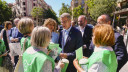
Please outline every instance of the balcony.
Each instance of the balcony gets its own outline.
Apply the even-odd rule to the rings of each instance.
[[[114,13],[118,15],[119,14],[123,14],[128,13],[128,8],[126,8],[115,12]]]
[[[128,8],[128,2],[123,2],[122,5],[121,9],[122,7],[122,9],[127,8]]]
[[[119,3],[127,1],[128,0],[117,0],[117,3]]]

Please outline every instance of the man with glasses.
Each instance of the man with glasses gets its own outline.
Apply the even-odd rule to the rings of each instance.
[[[78,31],[79,29],[82,35],[83,41],[83,54],[85,57],[89,57],[89,46],[91,42],[92,38],[92,30],[93,28],[87,24],[87,20],[85,16],[86,15],[80,15],[78,18],[78,25],[80,26],[77,27]]]
[[[126,64],[127,60],[127,52],[126,47],[123,40],[123,36],[118,33],[119,32],[114,31],[115,35],[115,45],[113,46],[112,47],[115,52],[116,56],[117,56],[117,60],[118,64],[117,72],[119,72],[120,69]],[[97,24],[107,24],[111,25],[111,20],[109,16],[105,14],[104,14],[100,16],[99,16],[97,20]],[[90,51],[94,52],[92,51],[94,51],[94,47],[95,47],[93,43],[91,41],[90,48],[89,46]]]
[[[60,16],[60,20],[63,27],[63,29],[60,33],[59,42],[60,46],[62,49],[62,53],[60,53],[60,58],[67,58],[69,60],[69,64],[67,69],[66,72],[76,72],[76,70],[73,64],[73,61],[76,57],[75,50],[82,46],[83,45],[82,40],[82,36],[79,30],[74,27],[71,26],[71,17],[69,13],[64,13]]]

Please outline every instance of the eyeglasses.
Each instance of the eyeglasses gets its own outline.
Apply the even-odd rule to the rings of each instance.
[[[61,23],[65,23],[63,24],[67,23],[68,20],[64,20],[66,21],[61,21]]]
[[[81,23],[83,21],[77,21]]]

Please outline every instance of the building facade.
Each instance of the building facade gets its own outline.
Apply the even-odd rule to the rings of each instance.
[[[72,13],[73,15],[73,10],[74,8],[79,6],[80,4],[83,9],[84,7],[84,13],[87,14],[88,14],[88,10],[87,12],[88,8],[87,10],[87,4],[84,2],[88,0],[72,0],[71,3],[71,7]],[[72,20],[77,21],[77,18],[73,18],[73,17],[72,15]]]
[[[88,0],[72,0],[71,3],[71,7],[72,9],[80,5],[82,6],[83,9],[84,7],[84,13],[87,13],[87,6],[85,2]]]
[[[116,11],[113,13],[118,20],[117,25],[118,26],[122,26],[126,24],[126,20],[125,22],[126,18],[128,18],[128,0],[117,0],[117,4]]]
[[[13,14],[13,18],[19,17],[17,18],[26,17],[30,17],[31,19],[32,15],[31,17],[31,12],[34,7],[40,7],[46,9],[51,8],[51,6],[50,6],[43,0],[15,0],[15,2],[12,7]],[[43,18],[42,20],[37,19],[39,23],[42,22]],[[35,24],[36,22],[37,24],[36,19],[32,18],[35,22]]]

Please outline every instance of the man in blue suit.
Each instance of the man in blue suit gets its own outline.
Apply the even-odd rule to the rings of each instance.
[[[85,57],[89,57],[89,48],[92,38],[92,30],[93,28],[87,24],[87,20],[85,16],[86,15],[80,15],[78,18],[78,25],[80,26],[77,27],[78,31],[79,29],[82,35],[83,41],[83,54]]]
[[[10,39],[12,43],[20,42],[20,41],[23,36],[18,30],[18,21],[21,19],[17,18],[15,20],[14,18],[14,23],[16,27],[11,28]]]
[[[18,28],[18,23],[20,19],[19,18],[15,18],[17,19],[14,19],[14,25],[15,23],[16,27],[14,27],[11,29],[10,38],[11,43],[16,43],[20,42],[20,41],[23,36],[19,31]],[[16,65],[18,61],[18,57],[20,56],[16,55],[18,56],[14,56],[14,60],[15,64]]]
[[[62,53],[60,53],[60,58],[67,58],[69,60],[69,64],[67,69],[66,72],[76,72],[76,70],[73,64],[73,61],[76,57],[75,50],[82,46],[83,45],[82,40],[82,36],[79,30],[74,27],[71,26],[71,17],[69,13],[63,13],[60,18],[61,23],[64,29],[60,32],[59,42],[60,46],[62,49]]]
[[[115,52],[116,56],[117,56],[117,60],[118,64],[117,72],[119,72],[120,69],[126,64],[127,60],[127,52],[126,47],[123,41],[123,36],[118,33],[119,32],[114,31],[115,33],[115,45],[113,46],[112,47]],[[99,16],[97,20],[97,23],[100,24],[109,24],[110,25],[111,24],[111,20],[109,16],[105,14],[104,14],[100,16]],[[92,53],[94,49],[94,45],[91,41],[90,47],[89,48],[91,52],[92,50]]]

